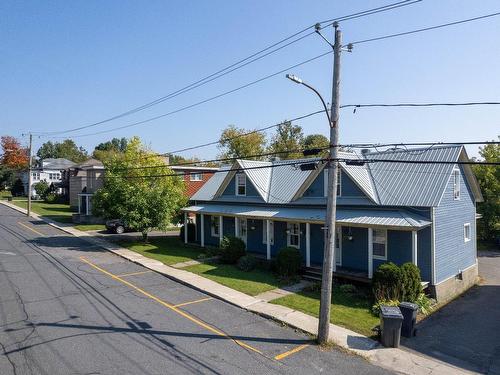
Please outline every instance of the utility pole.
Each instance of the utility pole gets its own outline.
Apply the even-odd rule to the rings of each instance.
[[[325,241],[322,275],[320,309],[319,315],[318,336],[318,342],[321,344],[327,343],[329,336],[329,331],[333,275],[333,263],[335,260],[335,237],[336,233],[335,229],[336,211],[337,183],[338,164],[339,112],[340,106],[339,102],[340,74],[340,64],[342,36],[341,31],[338,27],[338,22],[333,24],[335,32],[334,51],[333,84],[332,91],[330,135],[330,146],[329,159],[327,163],[328,173],[328,182],[327,209],[325,221]]]
[[[27,216],[30,217],[31,212],[31,208],[32,188],[32,135],[33,134],[29,133],[29,149],[28,154],[29,152],[28,173],[28,197],[27,212]]]

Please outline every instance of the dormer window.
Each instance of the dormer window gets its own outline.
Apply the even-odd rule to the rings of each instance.
[[[341,180],[341,176],[342,176],[340,167],[338,167],[337,170],[337,196],[341,196],[341,189],[342,185]],[[328,170],[326,167],[324,170],[324,196],[327,197],[328,193]]]
[[[239,196],[246,196],[246,175],[242,173],[238,174],[236,174],[236,179],[235,177],[236,185],[236,195]]]
[[[457,168],[456,167],[453,171],[453,176],[452,174],[453,180],[453,196],[454,200],[459,200],[460,198],[460,170]]]

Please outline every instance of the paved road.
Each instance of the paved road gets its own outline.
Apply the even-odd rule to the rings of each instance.
[[[0,348],[0,375],[17,374],[142,374],[296,374],[324,373],[345,374],[387,374],[385,370],[371,365],[362,359],[337,350],[322,350],[311,344],[309,337],[177,283],[40,222],[29,220],[13,210],[0,206]]]
[[[443,308],[420,324],[417,337],[403,341],[404,345],[414,350],[439,359],[449,363],[473,371],[488,374],[500,374],[500,253],[489,251],[478,253],[479,271],[482,280],[481,284],[475,287],[459,298]]]

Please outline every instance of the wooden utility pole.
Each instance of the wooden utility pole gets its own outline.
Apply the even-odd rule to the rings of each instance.
[[[28,154],[29,152],[28,171],[28,197],[27,212],[27,216],[29,217],[31,213],[31,208],[32,188],[32,135],[33,134],[29,133],[29,149]]]
[[[325,241],[322,275],[320,309],[319,315],[318,336],[318,342],[321,344],[327,343],[329,336],[329,330],[331,307],[333,272],[333,263],[335,260],[335,231],[338,163],[339,113],[340,61],[342,44],[342,35],[337,23],[334,23],[335,34],[334,49],[334,57],[333,78],[330,133],[330,147],[329,158],[327,166],[328,170],[328,182],[327,209],[325,221]]]

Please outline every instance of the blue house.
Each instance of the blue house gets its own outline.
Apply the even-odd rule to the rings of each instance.
[[[380,152],[340,152],[339,158],[351,159],[355,162],[340,162],[337,199],[335,264],[334,269],[335,275],[370,281],[376,268],[387,261],[401,264],[411,261],[418,266],[423,280],[437,299],[446,300],[474,284],[477,277],[476,234],[476,202],[482,200],[480,189],[469,165],[452,163],[469,160],[463,145],[419,149],[391,150]],[[261,161],[239,160],[214,175],[191,199],[192,205],[184,209],[186,215],[195,216],[196,242],[202,246],[218,246],[223,236],[232,235],[241,238],[249,251],[271,260],[282,247],[293,246],[301,252],[306,270],[320,269],[323,260],[324,244],[324,224],[326,209],[326,185],[328,169],[321,162],[316,170],[303,171],[297,166],[305,160],[297,160],[297,165],[290,165],[291,161]],[[438,161],[453,162],[444,164],[404,163],[396,161]],[[381,161],[361,163],[365,159]]]

